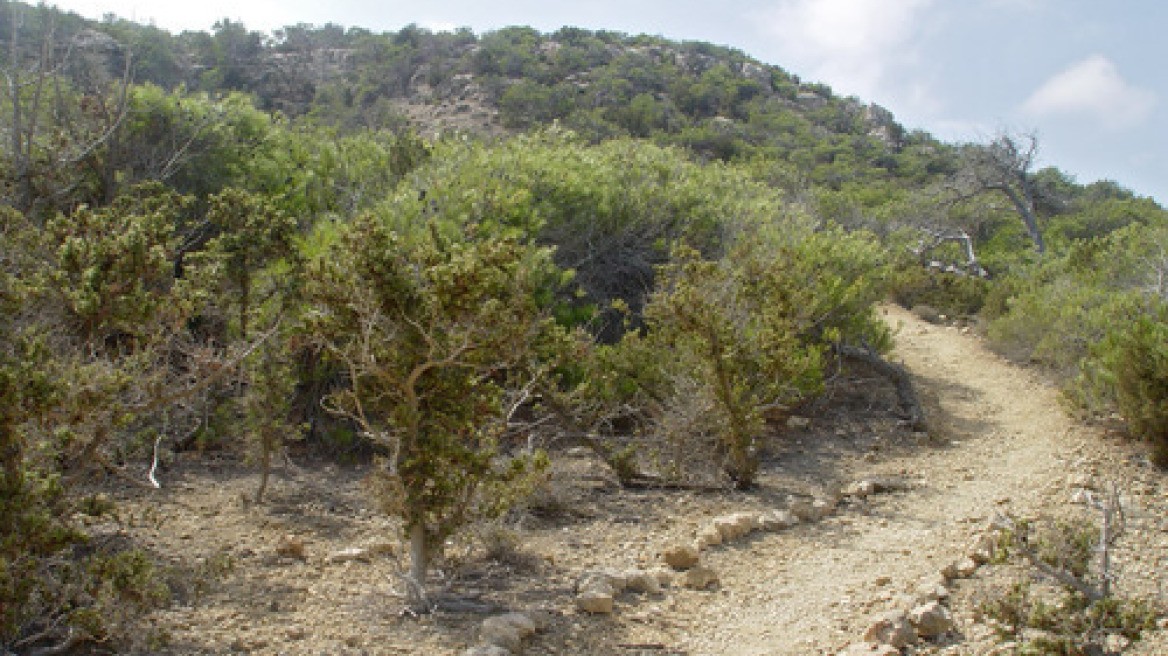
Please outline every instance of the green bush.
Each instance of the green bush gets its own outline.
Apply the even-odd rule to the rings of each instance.
[[[1168,313],[1164,304],[1157,316],[1141,316],[1111,335],[1092,349],[1092,358],[1096,360],[1104,383],[1114,390],[1116,403],[1132,434],[1153,444],[1154,459],[1159,465],[1168,467]]]

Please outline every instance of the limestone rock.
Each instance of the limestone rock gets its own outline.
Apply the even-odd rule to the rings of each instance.
[[[353,547],[331,553],[327,556],[326,561],[331,564],[338,564],[357,561],[369,561],[369,554],[368,550],[358,547]]]
[[[684,578],[684,585],[688,588],[698,590],[703,590],[718,584],[720,581],[718,575],[713,569],[703,566],[696,566],[687,571]]]
[[[578,609],[584,612],[596,614],[611,614],[614,609],[614,595],[597,590],[587,590],[579,593],[576,598],[576,604]]]
[[[760,527],[764,530],[771,531],[781,531],[796,525],[799,523],[799,519],[791,512],[784,510],[773,510],[761,514],[759,518]]]
[[[889,612],[879,618],[864,632],[863,638],[866,642],[890,645],[895,648],[900,649],[917,641],[916,633],[906,614],[902,612]]]
[[[838,504],[838,501],[833,501],[830,499],[820,498],[812,501],[812,509],[817,518],[822,518],[832,514],[835,510]]]
[[[1108,634],[1103,642],[1104,650],[1109,654],[1121,654],[1127,651],[1132,644],[1131,640],[1120,634]]]
[[[998,544],[997,536],[987,533],[979,537],[972,546],[969,553],[969,558],[979,565],[988,563],[993,560]]]
[[[740,512],[714,519],[713,525],[718,531],[724,543],[733,541],[751,532],[757,525],[758,521],[756,513]]]
[[[954,627],[954,620],[948,609],[937,601],[931,601],[915,608],[910,611],[908,617],[909,621],[913,626],[918,636],[927,639],[939,637]]]
[[[663,554],[663,558],[668,565],[677,570],[685,570],[694,566],[699,562],[700,556],[699,552],[694,546],[686,545],[679,545],[666,550]]]

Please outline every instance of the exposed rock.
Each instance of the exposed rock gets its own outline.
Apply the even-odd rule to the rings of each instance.
[[[718,584],[720,580],[717,574],[713,569],[703,566],[696,566],[687,571],[684,578],[684,585],[688,588],[698,590],[703,590]]]
[[[576,605],[578,609],[584,612],[596,614],[611,614],[614,609],[614,595],[610,592],[607,593],[600,590],[587,590],[579,593],[576,598]]]
[[[1103,640],[1103,646],[1106,653],[1111,654],[1121,654],[1127,651],[1133,642],[1123,635],[1117,634],[1110,634]]]
[[[927,639],[935,638],[942,635],[952,629],[954,625],[954,620],[948,609],[937,601],[931,601],[915,608],[910,611],[908,617],[918,636]]]
[[[905,613],[901,612],[888,612],[870,625],[863,635],[863,640],[872,643],[887,644],[899,649],[916,642],[917,636]]]
[[[719,533],[724,543],[733,541],[751,532],[758,525],[757,513],[740,512],[717,518],[713,521],[713,525]]]
[[[668,565],[677,570],[683,570],[688,569],[697,564],[700,558],[700,554],[694,546],[686,545],[680,545],[667,549],[663,554],[663,558]]]
[[[759,524],[761,529],[769,531],[777,531],[784,530],[798,524],[800,520],[792,513],[785,510],[773,510],[761,514],[759,517]]]

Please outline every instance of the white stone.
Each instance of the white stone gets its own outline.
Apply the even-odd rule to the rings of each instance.
[[[781,531],[796,525],[799,523],[799,519],[791,512],[784,510],[773,510],[761,514],[759,523],[763,530],[772,531]]]
[[[356,547],[345,549],[329,554],[326,560],[330,563],[335,564],[358,561],[369,561],[369,553],[367,549]]]
[[[872,643],[885,644],[890,645],[898,649],[902,648],[917,641],[917,635],[904,612],[889,612],[877,619],[863,634],[863,640]]]
[[[915,608],[909,612],[908,619],[913,626],[918,636],[928,639],[935,638],[942,635],[952,629],[954,625],[954,620],[949,610],[937,601],[931,601]]]

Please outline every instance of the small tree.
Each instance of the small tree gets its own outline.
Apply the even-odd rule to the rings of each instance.
[[[429,561],[448,536],[477,516],[500,513],[511,496],[506,492],[538,463],[531,456],[498,462],[498,443],[507,415],[509,393],[527,385],[541,373],[537,355],[555,350],[560,333],[538,301],[540,291],[555,275],[548,250],[534,248],[514,240],[493,238],[457,244],[446,244],[436,233],[408,238],[395,233],[376,217],[364,216],[345,226],[309,267],[307,331],[348,373],[348,386],[327,398],[329,409],[354,420],[385,455],[375,489],[387,510],[402,517],[410,546],[410,581],[414,603],[425,603],[425,578]]]
[[[265,268],[275,261],[291,257],[295,252],[294,243],[297,233],[296,221],[276,209],[268,199],[239,189],[227,189],[211,198],[206,219],[219,232],[195,258],[203,267],[209,268],[214,281],[210,283],[220,289],[222,302],[235,308],[238,335],[241,340],[249,339],[250,325],[255,312],[282,290],[279,284],[268,285],[262,294],[257,294],[257,280]],[[296,276],[285,276],[292,280]]]
[[[725,461],[724,470],[739,489],[754,485],[759,461],[757,443],[763,428],[765,407],[789,404],[819,388],[821,367],[817,348],[800,342],[794,308],[782,307],[782,281],[762,270],[760,278],[748,279],[740,262],[703,260],[693,249],[679,248],[673,252],[673,261],[661,269],[659,287],[645,310],[649,329],[662,352],[697,369],[695,380],[703,381],[718,420],[717,441]]]

